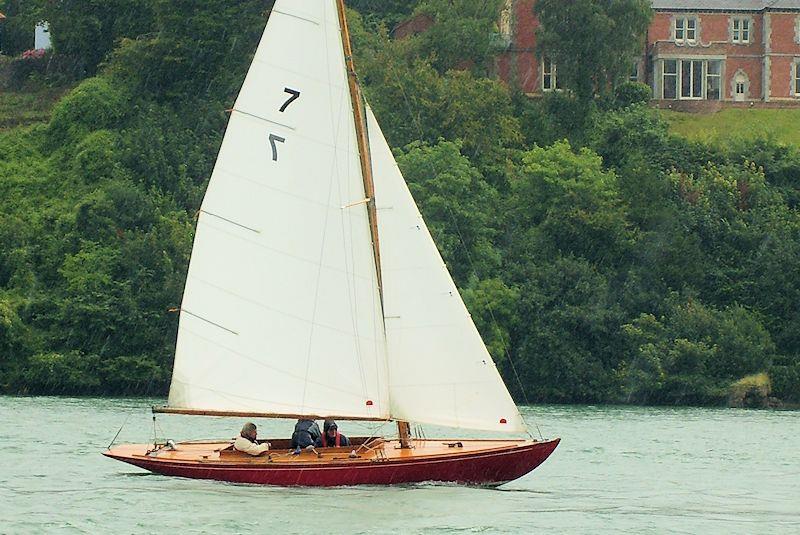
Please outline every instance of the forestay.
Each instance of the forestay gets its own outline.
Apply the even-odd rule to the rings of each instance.
[[[182,308],[169,408],[236,413],[331,415],[356,418],[389,418],[388,386],[382,313],[361,173],[335,0],[277,0],[237,101],[200,212]]]
[[[429,423],[454,427],[515,432],[525,432],[524,423],[484,344],[436,247],[372,112],[368,109],[368,126],[377,201],[388,361],[390,384],[391,413],[394,419]]]

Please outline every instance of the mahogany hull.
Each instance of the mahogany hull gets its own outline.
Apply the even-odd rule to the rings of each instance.
[[[208,479],[236,483],[284,486],[321,486],[388,485],[434,481],[476,485],[498,485],[521,477],[534,469],[547,459],[557,446],[560,439],[540,442],[522,442],[504,447],[454,453],[449,450],[442,453],[427,452],[420,455],[410,454],[396,455],[390,451],[390,455],[365,461],[332,460],[303,462],[300,458],[294,462],[232,462],[209,460],[162,459],[115,449],[103,454],[107,456],[164,475],[200,479]]]

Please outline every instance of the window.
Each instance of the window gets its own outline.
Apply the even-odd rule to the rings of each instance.
[[[678,83],[677,76],[678,60],[664,60],[663,65],[663,99],[677,99],[677,89]]]
[[[745,71],[741,69],[739,69],[732,78],[732,83],[731,88],[733,100],[737,102],[743,102],[748,98],[750,86],[750,82],[749,77]]]
[[[795,42],[799,44],[800,44],[800,17],[799,15],[796,19],[795,30]]]
[[[680,43],[693,43],[697,41],[697,19],[689,17],[681,17],[675,19],[674,40]]]
[[[707,62],[706,71],[706,100],[721,100],[721,86],[722,88],[721,80],[722,62],[719,60],[712,60]]]
[[[557,65],[549,59],[545,57],[542,61],[542,87],[543,91],[552,91],[562,88],[557,76]]]
[[[698,99],[702,98],[703,60],[681,60],[681,99]]]
[[[639,66],[638,62],[633,62],[631,70],[629,74],[629,81],[633,82],[637,82],[639,78]]]
[[[723,60],[685,59],[664,59],[662,65],[662,99],[671,99],[720,100],[722,96],[722,78]]]
[[[800,59],[796,59],[794,64],[793,75],[793,84],[794,96],[800,97]]]
[[[733,43],[745,44],[750,42],[750,19],[746,18],[732,18],[732,30],[731,34]]]

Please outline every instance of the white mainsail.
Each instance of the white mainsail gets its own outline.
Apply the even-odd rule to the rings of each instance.
[[[297,415],[333,415],[356,418],[389,418],[389,408],[383,321],[362,179],[337,10],[333,0],[277,0],[232,114],[200,213],[182,307],[169,407],[205,411]]]
[[[386,332],[390,387],[391,413],[395,419],[430,423],[453,427],[514,432],[525,432],[525,425],[483,342],[412,197],[372,111],[367,109],[368,127],[377,201]]]
[[[277,0],[236,104],[202,205],[183,302],[169,405],[171,409],[217,413],[327,416],[402,420],[473,429],[524,432],[525,426],[444,264],[370,109],[366,112],[374,182],[383,287],[379,288],[336,0]]]

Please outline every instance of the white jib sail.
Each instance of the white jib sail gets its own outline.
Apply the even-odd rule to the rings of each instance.
[[[335,0],[277,0],[231,117],[200,213],[182,307],[169,407],[215,411],[379,418],[389,417],[388,389],[383,322],[348,85]]]
[[[377,202],[390,389],[391,415],[396,419],[463,428],[513,432],[526,432],[524,422],[480,336],[412,197],[372,111],[367,109],[368,127]]]

